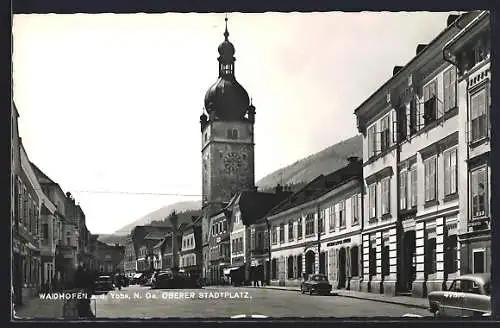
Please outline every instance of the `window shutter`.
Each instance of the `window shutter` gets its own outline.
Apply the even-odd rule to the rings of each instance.
[[[394,144],[398,142],[399,141],[398,134],[398,122],[396,110],[393,110],[392,113],[391,117],[392,125],[392,140],[391,144]]]

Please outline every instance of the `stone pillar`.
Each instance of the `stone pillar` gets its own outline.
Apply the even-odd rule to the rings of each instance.
[[[362,278],[360,284],[360,290],[364,292],[368,292],[369,288],[370,279],[369,274],[369,262],[370,240],[370,235],[368,234],[363,234],[362,236],[361,255],[362,259],[361,260],[362,265],[360,269],[362,269]]]
[[[426,278],[425,275],[424,255],[425,235],[425,222],[417,222],[416,225],[416,278],[412,285],[412,296],[417,297],[423,297],[424,293],[425,283]]]
[[[384,294],[391,296],[396,296],[397,270],[397,261],[398,263],[397,254],[397,243],[396,228],[394,227],[389,229],[388,235],[389,257],[389,275],[384,278],[384,286],[383,290]]]

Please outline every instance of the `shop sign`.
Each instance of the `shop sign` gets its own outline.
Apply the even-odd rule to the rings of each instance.
[[[479,219],[470,220],[469,223],[469,227],[474,228],[482,227],[487,225],[489,221],[489,218],[481,218]]]

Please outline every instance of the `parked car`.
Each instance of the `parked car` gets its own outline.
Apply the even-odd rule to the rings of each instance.
[[[136,285],[140,284],[140,281],[143,275],[142,273],[135,273],[133,277],[132,278],[132,284],[136,284]]]
[[[428,296],[429,304],[429,310],[436,316],[445,316],[478,317],[491,315],[491,278],[489,273],[487,274],[470,274],[461,276],[453,280],[452,284],[448,290],[431,292]]]
[[[108,276],[99,276],[96,280],[94,284],[94,294],[98,295],[99,294],[106,294],[110,291],[114,290],[114,286],[112,277]]]
[[[197,288],[201,288],[201,284],[199,279],[190,278],[180,274],[175,274],[168,272],[160,272],[156,277],[153,283],[152,288],[170,289],[193,288],[191,289]]]
[[[309,276],[309,278],[301,284],[301,293],[304,294],[307,292],[311,295],[315,293],[322,295],[329,295],[332,289],[332,285],[330,284],[326,275],[322,274],[314,274]]]
[[[143,286],[151,286],[152,281],[151,280],[153,274],[152,272],[150,273],[145,273],[141,276],[139,284]]]

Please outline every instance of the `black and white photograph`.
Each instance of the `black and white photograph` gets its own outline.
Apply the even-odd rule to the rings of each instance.
[[[12,84],[10,174],[11,258],[11,320],[165,319],[390,318],[416,321],[471,317],[485,321],[492,318],[491,155],[491,18],[488,10],[457,11],[267,12],[174,13],[18,14],[12,15]]]

